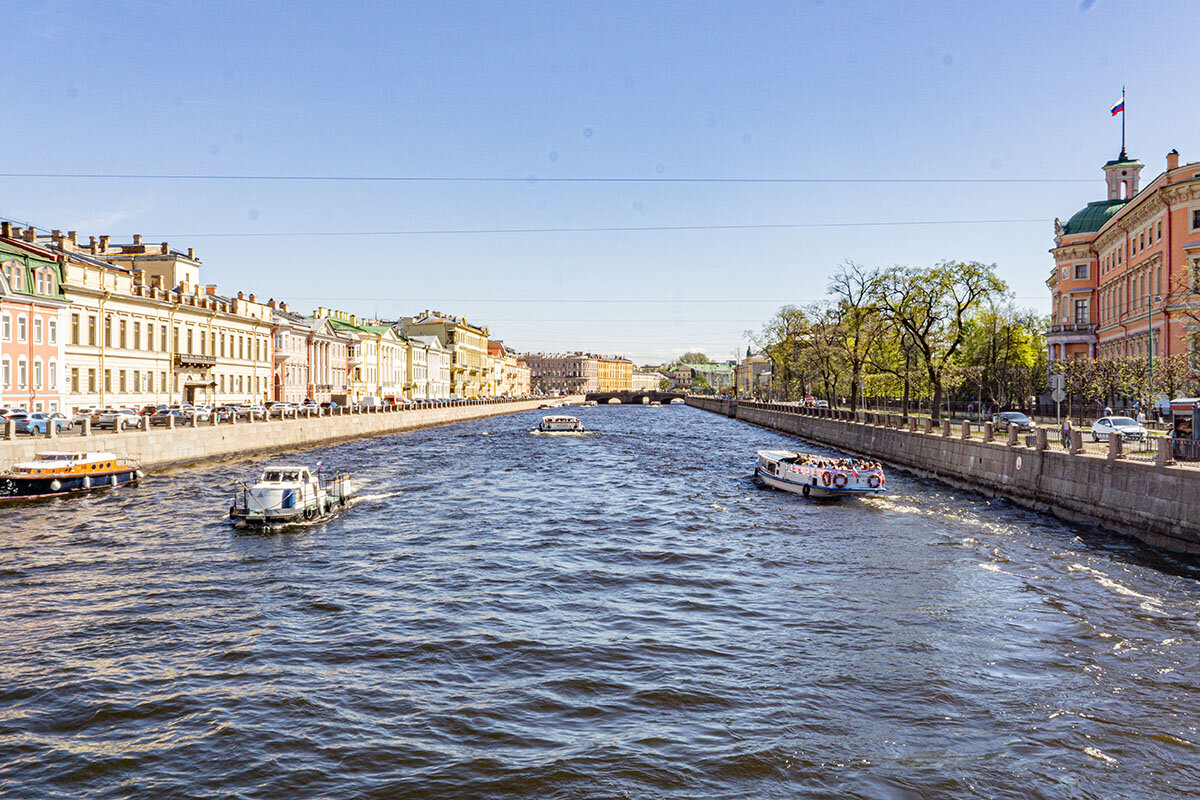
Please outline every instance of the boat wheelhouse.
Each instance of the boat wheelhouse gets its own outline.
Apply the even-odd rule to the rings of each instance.
[[[136,484],[144,475],[136,461],[107,452],[46,451],[35,454],[34,461],[15,464],[8,472],[0,474],[0,501],[55,496]]]
[[[564,415],[549,415],[543,417],[539,425],[539,432],[583,432],[584,428],[580,420],[576,417]]]
[[[254,527],[281,525],[316,520],[334,513],[347,505],[353,494],[353,487],[346,474],[335,474],[327,478],[305,466],[267,466],[257,482],[252,485],[242,484],[242,488],[235,496],[229,512],[232,521]]]
[[[879,462],[852,458],[838,458],[792,451],[764,450],[757,453],[756,477],[767,486],[809,497],[832,497],[861,494],[876,494],[885,491],[885,475]]]

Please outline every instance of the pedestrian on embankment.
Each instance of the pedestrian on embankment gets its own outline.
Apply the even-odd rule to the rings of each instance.
[[[1069,417],[1063,419],[1061,432],[1062,436],[1062,442],[1065,449],[1070,449],[1071,443],[1071,433],[1072,429]]]

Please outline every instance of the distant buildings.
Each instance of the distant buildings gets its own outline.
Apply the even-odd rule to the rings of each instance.
[[[631,383],[633,392],[659,391],[663,377],[661,373],[635,369],[632,374]]]
[[[487,395],[490,376],[490,364],[488,354],[489,329],[470,325],[465,318],[426,310],[419,316],[405,318],[399,322],[403,336],[434,336],[450,354],[451,368],[451,394],[463,397],[474,397]]]
[[[689,363],[679,363],[668,371],[675,386],[679,388],[702,389],[706,388],[715,391],[725,390],[733,387],[735,377],[733,364]]]
[[[746,397],[767,395],[770,389],[773,371],[771,359],[762,353],[752,354],[748,351],[746,357],[741,360],[735,369],[735,384],[738,395]]]
[[[531,372],[532,388],[544,392],[578,393],[632,391],[634,367],[631,361],[619,356],[604,356],[579,351],[565,354],[527,353],[523,357]]]

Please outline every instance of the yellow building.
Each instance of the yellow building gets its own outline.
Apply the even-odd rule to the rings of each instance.
[[[422,315],[401,320],[403,336],[434,335],[451,356],[451,394],[466,398],[482,396],[494,392],[495,387],[491,360],[488,352],[489,328],[470,325],[465,318],[425,311]]]
[[[633,363],[627,359],[619,357],[598,356],[598,375],[599,383],[598,392],[627,392],[633,389]]]

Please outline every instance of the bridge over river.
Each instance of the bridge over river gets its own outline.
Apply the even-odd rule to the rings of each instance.
[[[624,392],[595,392],[586,394],[586,400],[593,401],[604,404],[615,398],[623,404],[638,404],[649,403],[657,401],[665,405],[675,398],[683,399],[687,396],[683,392],[656,391]]]

